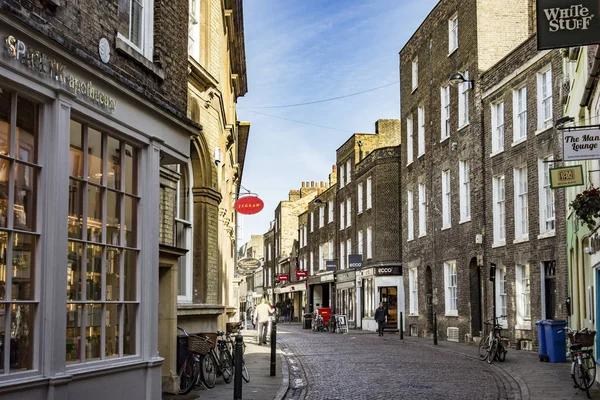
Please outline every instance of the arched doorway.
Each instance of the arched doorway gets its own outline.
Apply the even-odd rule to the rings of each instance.
[[[482,331],[481,283],[481,271],[477,264],[477,260],[474,256],[470,261],[469,274],[470,302],[471,308],[471,334],[474,336],[479,336],[480,331]]]
[[[433,288],[432,271],[430,266],[428,265],[425,271],[425,282],[426,304],[426,329],[427,333],[433,333]]]

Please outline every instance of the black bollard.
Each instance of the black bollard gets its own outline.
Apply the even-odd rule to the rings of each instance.
[[[437,318],[435,310],[433,313],[433,343],[434,345],[438,345],[437,328]]]
[[[404,337],[403,330],[403,312],[400,312],[400,339],[403,340],[403,335]]]
[[[270,376],[276,376],[276,330],[277,332],[276,324],[277,326],[275,319],[272,324],[271,337],[271,355],[270,372]]]
[[[243,349],[243,337],[239,332],[235,339],[234,358],[234,400],[242,400],[242,371]]]

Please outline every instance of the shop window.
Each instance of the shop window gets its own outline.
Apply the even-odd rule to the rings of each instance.
[[[37,159],[39,112],[38,106],[14,93],[4,90],[0,94],[0,374],[25,371],[35,369],[35,353],[36,311],[39,305],[38,291],[35,284],[40,264],[36,256],[40,235],[35,211],[38,199],[38,178],[41,168]]]
[[[69,364],[122,357],[137,354],[137,314],[139,309],[138,276],[139,247],[137,238],[139,197],[137,188],[138,150],[131,145],[85,124],[72,120],[70,129],[70,178],[68,216],[68,256],[66,272],[67,288],[66,362]]]
[[[191,192],[192,172],[191,165],[178,166],[181,177],[177,185],[177,206],[175,223],[176,233],[176,247],[188,250],[185,256],[179,258],[178,302],[192,302],[193,281],[192,276],[193,257],[192,240],[192,217],[193,209],[192,204],[193,196]]]

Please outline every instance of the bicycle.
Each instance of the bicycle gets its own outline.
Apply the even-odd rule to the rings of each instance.
[[[593,349],[591,348],[594,344],[594,339],[597,331],[586,328],[579,331],[570,329],[568,326],[556,332],[565,331],[570,343],[569,348],[570,357],[572,361],[571,370],[571,377],[574,383],[574,388],[578,389],[576,395],[580,390],[584,389],[589,400],[591,398],[589,390],[593,385],[595,381],[596,371],[596,362],[593,355]]]
[[[230,383],[232,379],[233,375],[233,362],[231,354],[227,347],[227,342],[225,337],[225,332],[221,331],[217,331],[217,337],[221,337],[223,339],[216,339],[216,346],[212,348],[209,354],[217,368],[217,375],[222,376],[225,383]]]
[[[234,367],[235,365],[235,342],[233,338],[233,333],[240,333],[238,332],[244,328],[241,324],[237,324],[232,326],[230,331],[227,332],[226,336],[227,350],[229,351]],[[246,382],[250,382],[249,372],[245,364],[244,356],[246,345],[244,341],[242,341],[242,377]],[[235,366],[234,369],[235,372]]]
[[[500,333],[502,329],[501,325],[498,322],[499,319],[508,317],[505,314],[485,321],[485,326],[492,326],[489,332],[482,336],[478,348],[480,361],[486,360],[490,365],[494,360],[505,361],[507,351],[503,343],[502,338]]]
[[[188,394],[198,383],[202,375],[202,381],[206,387],[214,387],[214,380],[212,380],[212,386],[210,386],[210,380],[209,371],[214,371],[214,366],[212,366],[212,360],[206,356],[211,351],[212,343],[208,337],[194,334],[188,334],[182,327],[176,327],[183,332],[188,339],[188,353],[183,363],[179,369],[178,374],[180,381],[179,394]]]
[[[322,314],[316,313],[315,314],[312,321],[312,327],[311,327],[313,332],[324,332],[329,330],[327,326],[324,322]]]

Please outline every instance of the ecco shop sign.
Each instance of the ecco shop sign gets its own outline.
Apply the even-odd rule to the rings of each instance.
[[[537,28],[538,50],[545,49],[561,48],[598,43],[600,31],[600,22],[598,13],[600,6],[599,0],[537,0]]]
[[[103,107],[112,114],[116,109],[118,101],[107,95],[103,92],[94,87],[91,81],[85,82],[71,75],[65,75],[65,64],[61,63],[41,52],[27,45],[10,34],[4,41],[4,55],[15,59],[25,66],[51,78],[59,82],[71,92],[77,96],[86,98]]]
[[[591,159],[600,159],[600,129],[595,128],[593,129],[587,129],[569,130],[563,132],[563,161],[577,161]]]

